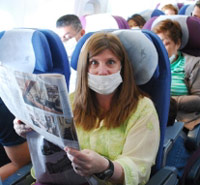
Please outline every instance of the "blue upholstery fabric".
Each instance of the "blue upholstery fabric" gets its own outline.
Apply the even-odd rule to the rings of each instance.
[[[69,61],[67,55],[66,51],[63,44],[62,43],[58,35],[53,32],[53,31],[45,29],[40,29],[39,31],[43,33],[45,35],[49,45],[53,63],[52,70],[53,73],[60,73],[64,75],[65,76],[68,89],[69,89],[70,71]]]
[[[158,60],[157,67],[151,78],[148,82],[144,84],[139,86],[140,88],[149,94],[151,98],[154,102],[159,116],[161,133],[161,137],[159,150],[156,161],[155,170],[156,170],[160,169],[162,165],[163,153],[163,145],[166,126],[167,124],[169,107],[170,99],[171,72],[170,71],[169,61],[168,57],[167,52],[162,42],[158,37],[158,36],[153,33],[150,31],[146,30],[142,30],[143,34],[152,42],[156,49],[156,51],[158,55]],[[76,71],[79,55],[82,47],[85,42],[93,33],[89,33],[84,36],[78,43],[73,54],[72,59],[72,66]],[[149,57],[146,61],[147,64],[150,60]],[[136,33],[137,32],[136,30],[132,30],[132,31]],[[138,61],[134,63],[138,63],[141,61]],[[125,30],[128,32],[131,30]],[[133,44],[135,44],[134,41]],[[145,45],[145,43],[142,44]]]
[[[180,15],[186,15],[190,16],[194,8],[194,4],[189,4],[182,6],[178,13]]]
[[[160,146],[159,151],[157,157],[155,169],[157,170],[161,168],[162,164],[163,156],[163,146],[168,117],[170,99],[170,95],[171,77],[170,65],[167,52],[162,42],[158,37],[158,36],[153,33],[152,32],[147,30],[143,30],[144,34],[149,36],[154,44],[157,50],[159,58],[158,61],[158,65],[157,70],[159,70],[159,76],[156,75],[156,70],[155,72],[155,76],[157,76],[155,79],[153,75],[151,80],[146,84],[141,86],[142,89],[149,94],[152,99],[153,100],[159,116],[160,124],[161,135],[160,142]]]
[[[89,32],[91,33],[88,33],[81,38],[77,44],[72,56],[71,61],[71,67],[75,70],[77,70],[77,63],[79,56],[79,54],[83,45],[85,42],[94,32]]]

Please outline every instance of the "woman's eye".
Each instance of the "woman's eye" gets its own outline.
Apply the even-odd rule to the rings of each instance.
[[[91,65],[96,65],[98,62],[96,60],[92,60],[88,63]]]
[[[115,61],[113,60],[108,60],[107,64],[108,63],[110,65],[115,64]]]

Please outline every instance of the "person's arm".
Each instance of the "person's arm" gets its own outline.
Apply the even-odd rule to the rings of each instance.
[[[191,66],[193,66],[192,69],[190,69],[190,61],[192,62],[198,59],[195,58],[197,57],[193,57],[190,59],[190,56],[185,56],[186,60],[188,60],[187,66],[189,66],[189,67],[186,67],[186,83],[190,93],[189,95],[177,96],[173,96],[173,98],[177,101],[178,109],[178,110],[190,113],[191,112],[199,112],[200,110],[200,59],[198,56],[199,60],[199,61],[195,63],[196,64]]]
[[[135,185],[147,181],[150,175],[152,165],[154,164],[159,145],[160,136],[159,127],[159,123],[156,111],[151,101],[148,100],[143,106],[139,106],[140,108],[130,117],[126,131],[127,135],[126,142],[124,143],[123,150],[122,154],[112,161],[114,165],[114,172],[113,176],[108,180],[115,183],[124,184],[130,184],[135,181]],[[95,152],[90,150],[86,150],[78,151],[74,149],[66,147],[65,150],[67,153],[74,169],[77,173],[83,176],[86,176],[101,172],[108,168],[108,160]]]
[[[28,148],[27,142],[24,142],[24,143],[14,146],[4,146],[6,153],[11,161],[11,162],[1,167],[0,168],[0,176],[2,180],[4,180],[14,173],[19,169],[25,165],[30,162],[30,156]]]
[[[18,119],[16,117],[13,122],[15,131],[18,135],[25,138],[26,137],[26,133],[33,131],[31,127],[25,124]]]
[[[137,106],[136,112],[130,117],[126,131],[127,134],[126,141],[123,148],[122,154],[115,159],[114,161],[119,163],[123,168],[124,172],[124,184],[129,185],[134,183],[137,184],[146,184],[150,176],[151,168],[155,163],[160,141],[160,127],[158,118],[157,113],[154,107],[152,102],[146,98],[143,99],[141,104]]]
[[[75,149],[67,147],[66,146],[65,150],[67,153],[69,158],[72,162],[72,165],[75,172],[82,176],[88,176],[105,171],[109,167],[109,163],[107,159],[95,152],[91,150],[85,149],[81,151],[79,151]],[[115,162],[112,161],[114,166],[114,172],[112,176],[112,177],[108,180],[119,184],[123,184],[124,176],[123,169],[119,163]]]
[[[200,96],[196,95],[184,95],[180,96],[173,96],[173,97],[176,101],[177,102],[178,110],[183,111],[189,113],[193,112],[200,111]],[[200,81],[199,84],[200,86]]]

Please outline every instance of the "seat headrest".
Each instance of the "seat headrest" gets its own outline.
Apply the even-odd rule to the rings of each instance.
[[[186,15],[190,16],[193,10],[195,5],[193,4],[188,4],[183,6],[182,6],[178,13],[180,15]]]
[[[177,10],[180,10],[182,6],[183,8],[184,4],[185,3],[176,3],[178,2],[171,3],[164,1],[166,2],[161,2],[157,4],[156,8],[160,10],[162,10],[163,7],[168,4],[172,4],[173,6],[177,8]]]
[[[150,80],[154,73],[157,67],[158,63],[158,56],[157,51],[152,41],[140,30],[113,30],[111,31],[104,31],[107,32],[111,32],[116,35],[120,40],[125,48],[128,54],[129,60],[130,60],[134,70],[134,77],[138,86],[146,83]],[[80,41],[81,45],[83,46],[86,40],[84,37],[88,38],[93,34],[89,33],[90,34],[88,37],[87,33]],[[79,56],[80,52],[80,44],[75,50],[73,54],[74,55]],[[71,62],[74,67],[78,64],[75,65],[73,64],[78,62],[77,58],[79,58],[73,56]],[[81,42],[83,38],[84,42]]]
[[[145,29],[152,30],[154,26],[158,23],[163,20],[169,19],[177,21],[180,25],[182,30],[182,37],[180,50],[189,54],[197,56],[200,56],[200,39],[199,35],[200,31],[200,21],[199,19],[195,17],[191,17],[186,15],[162,15],[160,16],[151,18],[144,26],[143,29]]]
[[[8,66],[13,67],[17,70],[21,70],[20,71],[33,73],[35,70],[38,71],[43,72],[52,67],[52,60],[48,43],[44,35],[38,31],[37,30],[29,29],[15,29],[6,31],[0,33],[0,60],[4,65]],[[50,62],[45,62],[48,61]]]
[[[164,12],[158,9],[153,9],[155,10],[150,9],[146,9],[148,10],[145,10],[139,13],[143,18],[147,21],[153,17],[156,16],[164,15]]]
[[[120,16],[113,16],[116,21],[118,24],[118,28],[121,29],[130,29],[130,28],[127,21],[122,17]]]
[[[81,16],[80,19],[81,22],[83,27],[84,28],[86,33],[91,32],[107,29],[119,29],[118,24],[114,17],[110,14],[93,14],[91,15]]]

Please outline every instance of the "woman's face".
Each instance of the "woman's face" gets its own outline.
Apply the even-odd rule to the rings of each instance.
[[[89,65],[88,72],[94,75],[108,75],[113,74],[117,72],[121,69],[121,62],[109,49],[105,49],[99,54],[90,58],[89,61]]]
[[[180,47],[180,41],[179,43],[175,43],[167,34],[168,33],[158,33],[157,35],[159,36],[163,43],[168,53],[168,57],[171,57],[173,55],[177,55],[178,50]]]

